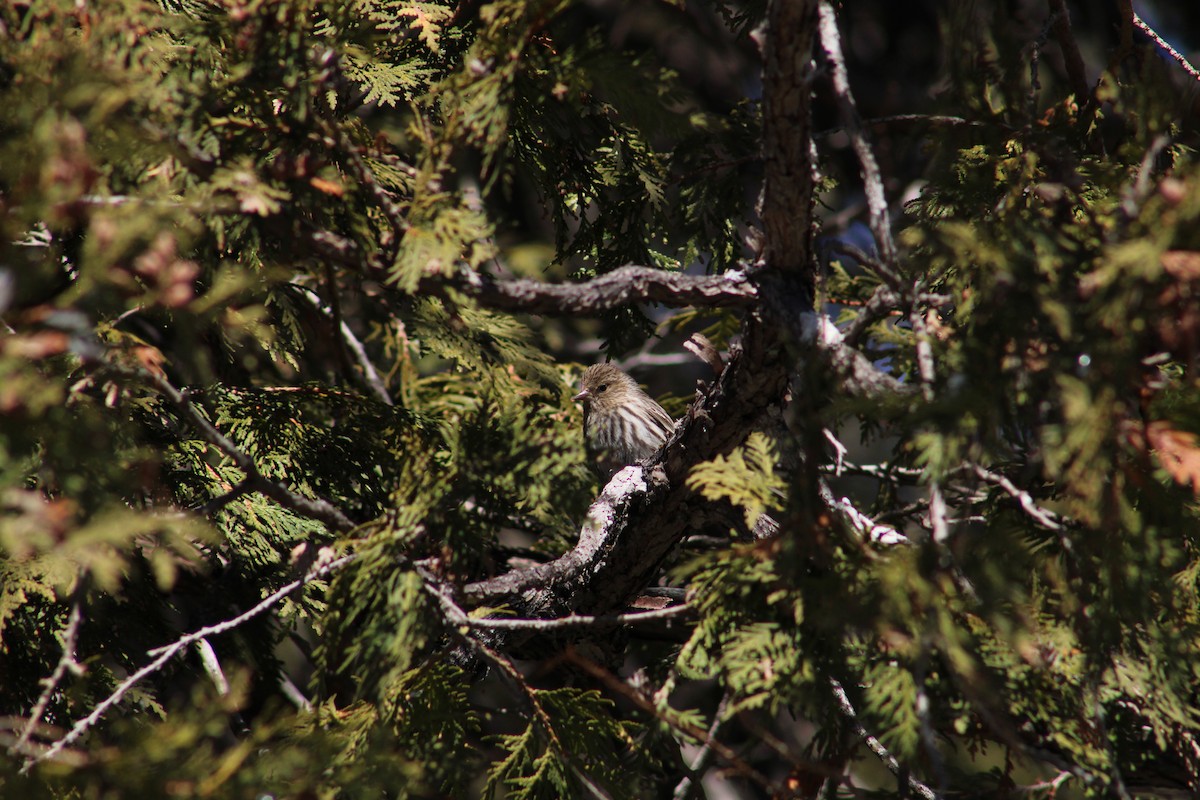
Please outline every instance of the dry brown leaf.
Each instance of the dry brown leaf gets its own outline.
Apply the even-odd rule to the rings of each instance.
[[[318,177],[312,177],[309,182],[313,187],[326,194],[339,197],[343,196],[345,192],[345,188],[339,183]]]
[[[1190,485],[1194,493],[1200,496],[1200,446],[1194,433],[1173,429],[1166,421],[1153,421],[1146,426],[1147,439],[1157,455],[1160,462],[1174,480],[1183,485]]]
[[[1185,281],[1200,280],[1200,252],[1180,250],[1165,251],[1160,258],[1161,263],[1168,274],[1177,279]]]
[[[0,351],[10,356],[31,360],[38,360],[59,354],[67,350],[70,343],[69,336],[65,333],[58,331],[42,331],[23,336],[16,336],[5,338],[0,344]]]

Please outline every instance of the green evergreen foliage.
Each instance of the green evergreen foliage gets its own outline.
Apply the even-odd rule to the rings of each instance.
[[[1012,21],[1007,5],[985,2],[909,10],[912,37],[893,37],[882,7],[839,17],[864,49],[910,43],[850,65],[863,114],[913,110],[941,117],[867,125],[882,162],[901,257],[889,264],[880,246],[849,248],[861,174],[840,130],[819,132],[820,304],[895,391],[860,391],[791,326],[809,308],[778,309],[760,230],[766,93],[758,52],[768,5],[636,4],[629,8],[538,0],[472,2],[197,0],[34,0],[0,6],[0,797],[693,797],[738,791],[745,796],[1150,797],[1200,793],[1200,304],[1200,171],[1194,86],[1185,70],[1124,19],[1071,12],[1093,82],[1080,94],[1064,36],[1047,17]],[[616,502],[588,469],[573,385],[584,365],[610,354],[668,366],[638,375],[691,432],[721,409],[692,404],[699,369],[660,357],[700,331],[736,365],[772,325],[784,331],[765,348],[795,359],[790,392],[719,451],[688,461],[667,513],[688,528],[618,608],[589,579],[625,554],[614,541],[576,543],[661,499],[671,466],[702,451],[679,446]],[[667,273],[751,274],[758,296],[743,304],[672,311],[628,301],[560,315],[487,297],[494,280],[586,281],[632,263]],[[834,119],[824,68],[811,79],[817,128]],[[704,397],[736,405],[731,381],[705,376]],[[518,567],[536,565],[520,585],[484,590]],[[636,617],[684,596],[687,614]],[[933,68],[904,47],[939,41]],[[549,607],[572,612],[558,621],[523,619]],[[1161,12],[1183,31],[1196,12]]]

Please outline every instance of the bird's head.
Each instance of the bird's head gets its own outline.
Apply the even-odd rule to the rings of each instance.
[[[583,374],[580,384],[580,391],[572,399],[593,410],[602,410],[615,407],[628,400],[630,393],[637,390],[637,385],[630,376],[612,364],[603,363],[590,366]]]

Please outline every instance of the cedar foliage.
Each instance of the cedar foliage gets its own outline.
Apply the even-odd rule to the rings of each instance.
[[[915,23],[940,42],[938,75],[925,85],[890,77],[904,110],[954,115],[964,124],[872,127],[893,199],[918,178],[922,190],[896,214],[900,276],[940,301],[863,320],[856,346],[912,391],[863,398],[811,363],[799,364],[785,423],[747,428],[742,446],[692,470],[687,485],[708,502],[734,506],[727,528],[696,532],[660,568],[660,584],[686,588],[693,617],[625,635],[603,627],[523,640],[480,637],[449,616],[430,586],[460,586],[569,551],[599,489],[585,462],[571,382],[602,345],[613,356],[699,329],[728,346],[747,312],[696,309],[672,318],[636,305],[565,320],[492,311],[455,289],[451,278],[503,269],[509,276],[585,280],[630,262],[676,272],[699,264],[716,273],[753,262],[762,105],[725,95],[635,36],[613,45],[631,17],[584,4],[515,0],[492,2],[109,0],[33,0],[0,8],[0,690],[0,794],[17,797],[664,797],[724,781],[750,796],[853,796],[849,780],[881,796],[900,795],[907,776],[946,796],[1149,796],[1200,791],[1200,527],[1200,311],[1200,190],[1194,86],[1121,18],[1075,20],[1101,56],[1089,97],[1073,95],[1042,8],[1022,4],[1023,25],[989,2],[920,9]],[[233,630],[207,637],[228,687],[192,646],[141,680],[82,738],[23,774],[20,768],[105,700],[159,648],[198,628],[236,617],[331,553],[355,557]],[[750,83],[763,6],[659,7],[639,36],[678,32]],[[246,486],[247,472],[159,390],[160,379],[188,389],[188,401],[273,482],[335,506],[355,527],[343,531]],[[845,327],[894,275],[830,248],[817,299]],[[818,138],[827,243],[853,239],[836,211],[857,202],[858,167],[833,133]],[[855,463],[825,487],[823,427],[851,445]],[[851,64],[863,108],[880,109],[881,76]],[[875,542],[846,503],[908,539],[903,545]],[[653,389],[684,391],[700,372],[666,368]],[[865,729],[903,766],[898,782],[861,740]],[[816,119],[832,126],[831,99],[817,76]],[[771,536],[746,541],[762,514],[779,521]],[[76,662],[44,693],[68,642]],[[41,696],[41,726],[18,742]],[[947,531],[938,532],[934,496],[944,499]],[[296,684],[311,704],[285,699]],[[711,734],[711,759],[694,761]]]

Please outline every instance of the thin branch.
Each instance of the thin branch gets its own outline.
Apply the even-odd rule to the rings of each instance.
[[[1054,797],[1057,792],[1061,787],[1063,783],[1075,776],[1070,772],[1065,770],[1060,772],[1053,779],[1032,784],[1016,787],[1009,790],[1009,791],[1023,794],[1040,792],[1044,791],[1049,792],[1051,797]]]
[[[1200,71],[1189,62],[1185,56],[1176,50],[1146,23],[1135,11],[1132,16],[1133,25],[1145,34],[1161,49],[1179,64],[1189,76],[1200,82]]]
[[[997,124],[991,121],[985,122],[967,119],[962,117],[944,115],[914,114],[906,114],[890,115],[860,119],[860,125],[867,127],[880,127],[892,125],[915,124],[926,124],[938,126],[953,127],[965,126],[974,127],[985,127]],[[845,126],[840,125],[813,133],[816,140],[825,139],[835,134],[847,131]]]
[[[976,463],[969,466],[976,476],[989,484],[997,486],[1018,502],[1021,508],[1040,525],[1050,530],[1059,531],[1065,527],[1062,518],[1052,512],[1042,508],[1037,504],[1029,493],[1019,488],[1003,475],[990,471]]]
[[[211,517],[230,503],[253,490],[252,481],[247,477],[242,480],[230,490],[196,507],[195,511],[202,516]]]
[[[1121,208],[1122,212],[1127,218],[1132,219],[1137,216],[1140,206],[1149,195],[1153,188],[1152,178],[1154,173],[1154,165],[1160,154],[1171,142],[1171,137],[1166,134],[1160,134],[1153,140],[1142,158],[1135,181],[1122,192]]]
[[[340,332],[342,344],[351,352],[363,374],[366,385],[381,401],[390,406],[395,404],[381,377],[368,356],[362,343],[342,317],[339,306],[336,302],[326,305],[316,293],[302,286],[292,283],[318,311],[327,316]],[[330,291],[335,293],[335,288],[330,277]],[[344,355],[344,351],[340,347],[338,351]]]
[[[319,521],[336,531],[347,532],[355,527],[354,523],[337,508],[324,499],[311,499],[298,494],[262,475],[253,459],[219,431],[191,401],[187,394],[175,388],[162,374],[151,371],[141,373],[150,384],[175,405],[184,418],[208,441],[232,459],[235,465],[245,473],[245,481],[250,487],[300,515]]]
[[[281,674],[280,679],[280,688],[285,697],[295,705],[299,710],[307,712],[312,711],[312,703],[296,685],[292,679],[286,674]]]
[[[1041,87],[1039,75],[1039,68],[1041,53],[1052,29],[1058,18],[1058,13],[1052,11],[1032,45],[1029,58],[1030,62],[1030,87],[1028,99],[1028,114],[1030,122],[1037,118],[1037,100]]]
[[[62,653],[51,675],[43,681],[44,687],[16,741],[8,750],[13,754],[24,752],[34,731],[39,725],[53,695],[68,670],[78,674],[83,669],[76,660],[75,655],[79,630],[82,620],[82,603],[77,591],[77,596],[71,608],[63,635]]]
[[[858,510],[848,497],[836,498],[825,480],[820,480],[818,487],[818,494],[829,509],[843,518],[864,540],[883,545],[908,544],[908,538],[894,527],[879,523],[866,514]]]
[[[109,696],[99,703],[91,713],[76,722],[69,732],[38,756],[27,759],[20,772],[27,773],[36,763],[52,758],[81,737],[89,730],[139,682],[158,671],[185,648],[198,641],[236,628],[265,612],[297,589],[331,573],[351,562],[357,556],[350,554],[312,569],[302,577],[286,584],[243,613],[233,618],[200,629],[177,639],[169,645],[151,650],[148,654],[156,657],[126,678]]]
[[[853,347],[857,345],[858,340],[874,322],[898,311],[901,304],[901,299],[893,289],[885,284],[880,284],[873,292],[871,296],[860,309],[858,314],[843,331],[843,339],[847,345]]]
[[[888,463],[876,464],[862,464],[846,461],[843,466],[843,471],[848,474],[861,475],[887,481],[894,482],[901,478],[907,479],[911,483],[915,484],[925,472],[918,468],[896,466]]]
[[[736,773],[753,781],[775,796],[784,796],[778,793],[781,788],[772,783],[769,778],[739,757],[731,748],[711,737],[704,729],[680,719],[659,706],[637,689],[630,686],[606,669],[577,653],[573,647],[568,647],[564,654],[564,659],[601,682],[611,691],[624,697],[640,709],[685,735],[708,746],[727,763]]]
[[[878,368],[860,352],[846,343],[843,335],[826,315],[817,313],[807,313],[801,316],[801,342],[814,348],[838,381],[841,391],[848,396],[869,397],[899,396],[908,394],[912,391],[911,387],[901,383],[894,377]]]
[[[466,624],[472,628],[512,630],[546,631],[579,628],[604,628],[670,619],[688,614],[694,610],[689,606],[684,604],[661,609],[627,614],[592,616],[574,614],[564,617],[547,619],[469,618]]]
[[[529,685],[522,674],[511,661],[476,638],[459,633],[458,638],[485,660],[493,664],[506,679],[517,688],[528,704],[552,744],[561,756],[565,759],[581,782],[596,796],[604,798],[609,797],[587,774],[585,769],[577,764],[575,756],[560,740],[549,714],[543,706],[534,688]],[[472,621],[452,597],[448,587],[421,569],[423,587],[438,603],[453,627],[461,630],[471,626]]]
[[[1064,58],[1068,79],[1077,102],[1082,106],[1090,101],[1091,93],[1085,71],[1085,65],[1073,32],[1065,0],[1050,0],[1050,6],[1055,17],[1053,28]]]
[[[897,778],[903,780],[907,778],[908,788],[926,800],[940,800],[940,796],[930,788],[910,775],[878,739],[868,732],[859,719],[855,710],[844,689],[838,681],[831,678],[830,683],[840,711],[849,721],[854,732]]]
[[[689,767],[690,774],[683,777],[676,786],[673,793],[673,800],[685,800],[691,792],[693,783],[700,778],[713,754],[713,749],[711,742],[715,741],[720,727],[724,721],[723,717],[730,701],[730,693],[726,692],[722,697],[714,714],[712,722],[708,730],[706,739]]]
[[[833,86],[840,116],[858,160],[868,206],[868,222],[883,262],[890,267],[896,263],[897,250],[891,233],[888,208],[878,164],[864,132],[860,116],[850,86],[834,9],[829,0],[822,0],[818,5],[820,44],[831,67]]]
[[[227,696],[230,692],[230,687],[214,648],[205,638],[200,638],[193,643],[206,673],[213,682],[220,696]]]

